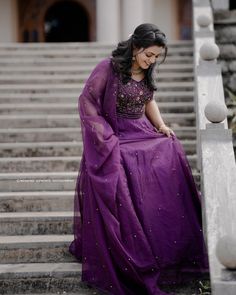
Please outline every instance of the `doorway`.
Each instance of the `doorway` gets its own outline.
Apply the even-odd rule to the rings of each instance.
[[[47,11],[45,15],[44,24],[45,42],[85,42],[89,41],[89,25],[88,16],[86,10],[78,3],[74,1],[59,1],[52,5]]]
[[[235,10],[236,8],[236,4],[235,0],[230,0],[230,10]]]

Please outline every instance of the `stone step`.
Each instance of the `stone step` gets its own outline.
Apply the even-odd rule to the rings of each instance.
[[[82,92],[70,93],[60,93],[62,92],[54,93],[16,93],[0,93],[0,103],[30,103],[34,102],[43,103],[77,103],[79,94]],[[194,93],[192,90],[182,91],[160,91],[159,89],[154,94],[155,99],[159,102],[193,102],[194,97]]]
[[[111,52],[115,49],[114,45],[107,48],[106,47],[96,48],[91,47],[89,48],[84,48],[80,47],[72,49],[73,48],[67,49],[59,49],[61,48],[50,50],[52,49],[42,50],[33,50],[29,52],[29,50],[19,50],[15,51],[9,50],[0,50],[0,59],[12,57],[19,57],[27,59],[29,57],[49,57],[53,58],[58,57],[65,57],[69,58],[74,57],[103,57],[110,56]],[[193,55],[193,47],[180,46],[178,47],[172,47],[168,48],[168,52],[167,55]]]
[[[37,128],[41,127],[43,128],[50,127],[48,128],[57,127],[79,127],[80,123],[79,114],[33,114],[16,114],[0,115],[0,124],[1,128],[15,128],[21,126],[21,128],[26,128],[30,126],[32,128]],[[162,117],[166,124],[177,123],[183,125],[181,126],[186,126],[193,125],[195,121],[195,113],[191,112],[192,113],[162,113]]]
[[[49,82],[54,84],[61,83],[84,83],[88,77],[89,73],[84,73],[70,74],[72,73],[58,75],[58,74],[53,73],[49,75],[47,74],[40,74],[34,75],[30,74],[30,75],[23,72],[20,76],[12,75],[0,75],[0,85],[3,84],[19,85],[24,84],[36,84],[47,83]],[[174,73],[160,73],[156,74],[158,82],[174,82],[193,81],[193,72],[184,73],[178,72]]]
[[[73,209],[73,205],[75,190],[69,191],[20,191],[0,192],[0,212],[2,217],[2,212],[25,212],[37,212],[52,212],[72,211]],[[74,189],[75,187],[75,180],[72,179],[73,183]]]
[[[75,293],[71,292],[67,292],[63,291],[62,293],[58,292],[56,293],[47,293],[49,292],[40,293],[30,292],[30,295],[47,295],[58,294],[56,295],[60,294],[73,295],[104,295],[104,293],[102,294],[103,293],[98,293],[98,291],[93,289],[88,288],[86,289],[85,290],[83,286],[83,289],[79,290],[79,293],[78,291]],[[177,293],[177,295],[182,295],[184,294],[189,295],[189,292],[188,294],[181,292],[183,293]],[[23,293],[25,294],[8,294],[11,295],[24,295],[28,293]]]
[[[46,83],[38,84],[21,84],[17,85],[5,84],[0,84],[0,91],[3,93],[34,93],[38,92],[47,93],[62,92],[73,93],[76,95],[81,92],[84,86],[83,83],[71,83],[67,82],[69,83],[59,84],[50,84]],[[177,91],[190,90],[192,91],[194,86],[194,82],[190,81],[186,81],[184,82],[159,82],[158,85],[158,90],[163,91],[168,91],[173,90]]]
[[[54,142],[18,142],[4,143],[0,143],[0,158],[5,157],[54,157],[58,157],[75,156],[81,156],[83,151],[83,145],[82,141],[63,141],[59,142],[59,141]],[[187,143],[187,149],[192,145]],[[78,158],[74,158],[75,161]]]
[[[4,294],[32,294],[50,294],[87,295],[103,295],[96,290],[89,288],[84,284],[81,281],[82,268],[80,263],[74,262],[69,262],[65,263],[37,263],[15,264],[0,264],[0,289],[4,289]],[[199,294],[200,281],[205,283],[209,283],[209,274],[200,275],[198,280],[192,281],[187,284],[175,286],[164,286],[161,288],[167,292],[173,293],[176,295],[182,295]]]
[[[79,171],[79,165],[81,158],[78,156],[64,156],[57,157],[53,156],[51,157],[8,157],[0,158],[0,169],[1,173],[19,172],[44,172],[55,171],[59,172],[66,171]],[[64,187],[64,183],[60,184]]]
[[[10,263],[33,263],[68,262],[75,261],[75,258],[69,253],[68,248],[69,244],[73,239],[73,235],[25,235],[21,236],[1,236],[0,243],[0,258],[1,264]]]
[[[86,48],[87,47],[80,47],[80,46],[73,48],[60,48],[59,46],[55,49],[46,48],[44,49],[42,48],[38,50],[30,50],[27,48],[21,48],[21,50],[14,50],[0,49],[0,58],[8,56],[18,56],[22,57],[35,56],[58,57],[82,56],[87,57],[93,56],[97,57],[105,55],[110,55],[112,51],[116,48],[116,44],[111,44],[110,46],[100,47],[95,47],[91,46]],[[186,46],[183,45],[179,46],[169,46],[167,54],[172,55],[174,54],[179,55],[193,54],[193,46]]]
[[[54,142],[50,141],[48,142],[20,142],[0,143],[0,160],[4,157],[35,157],[58,157],[58,160],[60,157],[73,156],[81,156],[83,151],[83,145],[82,141],[77,141],[64,141],[60,142],[58,141]],[[194,153],[196,149],[196,140],[190,140],[182,139],[181,142],[183,146],[186,153]],[[76,158],[73,159],[76,160]]]
[[[54,162],[48,158],[44,161],[42,157],[34,158],[12,158],[16,161],[11,162],[11,158],[7,158],[5,161],[6,172],[1,171],[0,176],[0,191],[4,197],[5,192],[26,192],[30,193],[32,191],[36,193],[42,191],[61,191],[59,192],[68,191],[73,191],[76,186],[76,179],[78,174],[79,166],[79,161],[73,162],[76,167],[70,170],[62,169],[67,163],[63,162],[63,160],[58,160],[58,164],[55,160]],[[192,167],[192,172],[195,179],[196,183],[200,183],[200,175],[196,168],[196,165]],[[54,164],[55,167],[57,163],[61,171],[55,169],[50,172],[44,168],[49,168]],[[187,155],[189,161],[193,162],[194,160],[196,163],[196,155]],[[11,205],[7,205],[6,209]]]
[[[64,294],[70,292],[75,292],[79,295],[81,294],[76,292],[89,291],[83,283],[81,283],[81,264],[74,262],[69,263],[37,263],[15,264],[0,264],[0,290],[4,290],[4,294],[16,294],[49,293]],[[87,294],[93,294],[92,288],[89,290],[92,292]]]
[[[33,157],[8,157],[0,158],[0,169],[1,173],[19,172],[32,172],[55,171],[59,172],[64,171],[78,171],[81,158],[82,157],[76,156],[37,156]],[[189,159],[191,165],[193,169],[196,164],[196,159],[193,155],[197,147],[192,144],[188,144],[190,145],[185,148],[189,150],[189,154],[193,157]]]
[[[12,128],[0,129],[0,143],[21,142],[46,142],[51,141],[55,142],[59,141],[71,141],[75,140],[77,141],[82,140],[81,128],[77,127],[70,127],[66,128]],[[196,139],[196,127],[180,127],[176,124],[172,123],[172,127],[176,135],[180,139]]]
[[[67,114],[78,113],[78,102],[70,103],[38,103],[32,102],[30,103],[0,103],[0,115],[3,114],[31,113],[40,114],[40,113],[47,114]],[[158,105],[162,113],[180,112],[181,113],[188,112],[193,112],[194,104],[193,102],[158,102]]]
[[[22,198],[21,193],[27,192],[27,197],[32,191],[36,194],[44,191],[46,194],[49,190],[53,194],[55,191],[63,193],[69,191],[74,191],[76,184],[76,180],[78,173],[79,167],[75,167],[73,171],[68,170],[58,171],[54,170],[50,172],[46,170],[40,172],[32,167],[31,171],[32,169],[37,171],[25,172],[20,171],[16,172],[0,173],[0,192],[2,193],[2,197],[4,197],[4,194],[10,192],[19,193]],[[42,158],[35,159],[37,166],[44,159]],[[5,207],[7,208],[11,206],[11,202]],[[32,159],[25,159],[26,162]],[[61,165],[66,165],[64,164],[62,160]],[[23,171],[24,164],[22,163]],[[24,158],[22,158],[22,161],[23,162]],[[48,160],[49,158],[45,159]]]
[[[60,141],[65,141],[82,140],[81,129],[80,127],[55,128],[22,128],[18,126],[20,128],[10,128],[0,129],[0,143],[15,142],[37,142],[44,141],[42,142],[53,141],[55,142]],[[181,130],[177,132],[181,136],[185,136],[186,132],[183,128],[182,133]],[[194,130],[188,132],[189,136],[195,133]]]
[[[90,47],[97,48],[111,47],[115,46],[115,43],[109,42],[72,42],[50,43],[36,43],[32,42],[30,43],[0,43],[0,50],[8,50],[6,51],[13,50],[34,50],[32,51],[39,50],[43,50],[60,49],[62,50],[67,49],[92,48]],[[168,43],[168,47],[184,46],[189,47],[189,46],[193,46],[193,41],[191,40],[169,40]]]
[[[55,141],[53,142],[62,141],[69,141],[78,140],[76,141],[82,140],[81,131],[81,127],[55,128],[22,128],[18,126],[20,128],[12,128],[0,129],[0,143],[9,142],[40,142]],[[186,132],[183,129],[183,132],[179,131],[178,134],[185,136]]]
[[[69,74],[74,74],[74,75],[78,74],[85,73],[89,74],[100,60],[92,62],[90,58],[90,64],[89,61],[84,65],[81,60],[80,62],[70,66],[58,65],[46,66],[48,65],[40,66],[24,65],[20,67],[5,67],[0,70],[0,76],[6,75],[10,75],[12,77],[16,76],[23,73],[26,74],[35,75],[42,74],[46,74],[51,76],[56,74],[58,75]],[[168,63],[167,61],[163,64],[157,67],[160,73],[185,73],[190,72],[188,73],[193,73],[193,63],[187,63],[183,61],[180,63],[174,63],[173,64],[174,60],[168,58]]]
[[[0,221],[1,225],[0,230],[0,249],[1,247],[1,243],[3,243],[4,237],[1,236],[7,236],[28,235],[26,236],[35,235],[65,235],[72,234],[73,224],[73,210],[69,211],[65,211],[41,212],[1,212],[0,217]],[[71,199],[72,205],[73,203],[73,199]]]
[[[67,292],[63,291],[61,294],[60,292],[54,293],[47,293],[49,292],[40,293],[30,292],[30,295],[47,295],[58,294],[56,295],[60,294],[73,295],[96,295],[101,294],[99,295],[104,295],[104,293],[102,294],[103,293],[98,293],[98,291],[93,289],[80,289],[82,290],[78,290],[80,291],[75,293],[71,292]],[[183,293],[177,293],[177,295],[186,295],[184,294],[188,295],[189,293],[188,294],[181,292]],[[25,294],[8,294],[11,295],[24,295],[28,293],[23,293]]]
[[[0,73],[4,73],[14,75],[19,75],[19,72],[23,71],[31,71],[32,73],[39,74],[42,72],[49,75],[56,74],[61,75],[65,73],[81,74],[88,73],[88,74],[92,71],[99,61],[91,59],[90,60],[91,63],[82,64],[84,63],[79,63],[69,66],[57,64],[56,61],[53,66],[48,67],[50,66],[44,65],[37,67],[30,65],[22,65],[22,68],[16,67],[14,69],[10,67],[5,67],[4,69],[0,69]],[[169,73],[173,72],[177,73],[182,72],[189,72],[193,73],[194,66],[193,63],[193,59],[191,64],[182,62],[180,63],[174,63],[174,58],[170,58],[171,63],[165,63],[158,65],[156,65],[155,70],[156,73]],[[61,58],[60,61],[64,61]],[[177,56],[176,59],[177,61]]]
[[[57,65],[58,66],[69,67],[67,66],[73,67],[77,66],[77,67],[88,64],[94,66],[101,61],[105,57],[92,57],[88,58],[84,57],[70,58],[63,58],[37,57],[33,57],[25,59],[21,58],[16,58],[10,57],[12,58],[5,58],[0,60],[0,66],[6,68],[16,69],[16,68],[20,69],[25,66],[33,68],[34,67],[41,68],[48,67]],[[180,56],[174,55],[172,56],[168,56],[164,64],[160,66],[175,64],[190,64],[193,69],[193,56],[186,55]]]

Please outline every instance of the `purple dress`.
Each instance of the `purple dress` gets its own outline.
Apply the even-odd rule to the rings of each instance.
[[[82,264],[82,280],[108,294],[119,295],[162,295],[167,294],[159,288],[163,284],[174,284],[188,279],[190,274],[205,272],[208,267],[207,255],[203,237],[201,221],[201,204],[188,161],[179,140],[174,136],[169,138],[156,130],[145,115],[145,104],[152,99],[153,93],[147,87],[144,80],[138,82],[132,79],[127,84],[123,84],[113,69],[111,59],[106,59],[96,67],[87,81],[79,100],[79,110],[80,114],[84,148],[76,189],[74,228],[75,239],[70,246],[70,251]]]

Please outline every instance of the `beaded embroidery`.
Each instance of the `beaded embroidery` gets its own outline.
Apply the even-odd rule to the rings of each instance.
[[[121,83],[123,82],[119,78],[118,87],[118,91],[116,104],[116,108],[117,116],[119,116],[129,118],[139,118],[143,115],[145,108],[145,103],[153,99],[153,91],[149,89],[148,88],[145,83],[145,79],[144,79],[140,81],[136,81],[132,79],[126,84]]]

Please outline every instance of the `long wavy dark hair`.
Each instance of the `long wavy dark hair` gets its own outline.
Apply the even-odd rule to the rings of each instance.
[[[123,83],[127,83],[131,78],[131,70],[133,54],[133,49],[144,49],[156,45],[164,48],[164,53],[158,65],[164,62],[167,54],[167,41],[166,36],[155,24],[145,23],[138,26],[128,40],[119,42],[117,48],[112,51],[112,60],[115,71],[119,73],[121,77]],[[154,81],[153,72],[156,63],[150,65],[148,69],[145,72],[145,80],[148,87],[152,90],[156,90],[157,88]]]

